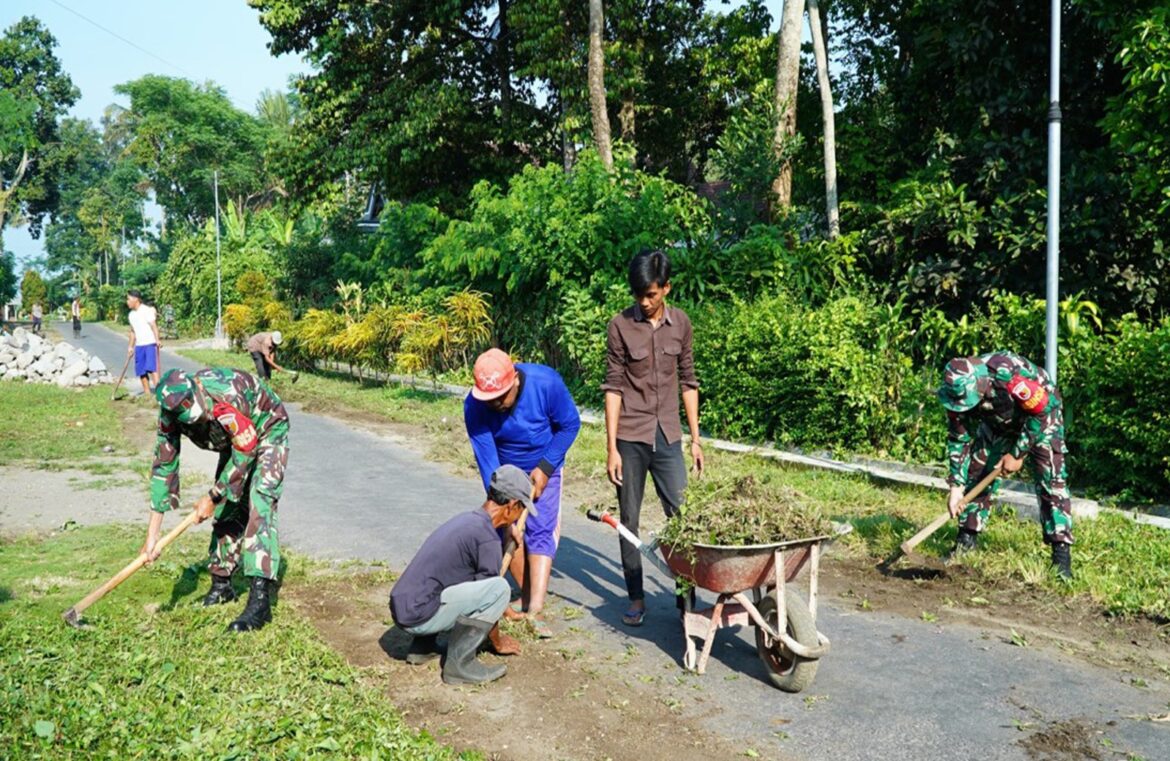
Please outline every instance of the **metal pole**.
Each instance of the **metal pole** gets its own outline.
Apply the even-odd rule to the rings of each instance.
[[[1057,348],[1059,305],[1059,239],[1061,111],[1059,103],[1060,80],[1061,9],[1060,0],[1051,0],[1050,75],[1050,102],[1048,114],[1047,226],[1046,324],[1046,369],[1053,382],[1057,382]]]
[[[217,318],[215,330],[216,341],[223,341],[222,306],[221,258],[219,209],[218,190],[218,170],[213,172],[213,181],[215,200],[216,257],[217,281]]]

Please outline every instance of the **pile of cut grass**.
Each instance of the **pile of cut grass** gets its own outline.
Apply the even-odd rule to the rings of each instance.
[[[259,632],[229,636],[223,628],[239,612],[242,602],[206,609],[198,603],[206,580],[204,539],[184,536],[151,569],[144,569],[86,612],[91,627],[77,631],[61,621],[61,612],[116,570],[138,550],[143,527],[106,527],[69,530],[43,541],[31,538],[0,543],[0,739],[1,755],[17,758],[299,758],[426,759],[479,758],[472,753],[459,756],[427,735],[411,731],[381,693],[321,640],[312,625],[288,607],[277,605],[274,623]],[[283,583],[312,584],[294,561]]]
[[[730,546],[767,544],[832,534],[832,523],[800,493],[770,472],[764,471],[759,474],[710,476],[690,482],[680,511],[668,520],[660,536],[662,541],[676,551],[689,552],[695,544]]]

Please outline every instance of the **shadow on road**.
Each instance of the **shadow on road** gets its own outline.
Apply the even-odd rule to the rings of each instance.
[[[553,577],[567,578],[583,587],[586,594],[580,596],[594,599],[577,599],[571,594],[557,592],[560,598],[589,612],[600,623],[612,630],[635,640],[675,661],[681,671],[685,643],[675,600],[673,581],[666,580],[648,564],[644,567],[647,614],[641,627],[629,627],[622,623],[622,615],[627,606],[624,579],[621,569],[616,540],[612,557],[601,553],[593,547],[564,536],[559,546]],[[734,672],[766,682],[767,675],[757,656],[755,648],[741,637],[739,629],[728,629],[717,632],[711,657]],[[698,608],[714,605],[714,600],[705,600],[700,597]]]

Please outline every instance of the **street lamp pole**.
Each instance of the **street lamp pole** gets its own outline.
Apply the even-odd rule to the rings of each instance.
[[[223,332],[222,309],[222,291],[221,258],[220,231],[218,187],[218,172],[216,169],[213,174],[213,182],[215,201],[216,260],[217,292],[217,319],[215,329],[215,337],[217,344],[222,343],[224,337]]]
[[[1061,111],[1059,102],[1060,82],[1061,0],[1051,0],[1050,73],[1050,101],[1048,113],[1047,223],[1046,323],[1046,369],[1053,382],[1057,382],[1057,350],[1059,303],[1059,260],[1060,196]]]

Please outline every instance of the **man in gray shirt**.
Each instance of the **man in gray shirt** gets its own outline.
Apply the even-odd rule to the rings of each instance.
[[[415,637],[406,661],[416,666],[438,655],[436,635],[450,630],[446,657],[442,665],[442,680],[449,684],[477,684],[496,680],[506,672],[506,665],[488,666],[476,660],[477,649],[488,638],[497,654],[508,655],[519,653],[519,642],[499,631],[498,622],[510,600],[510,586],[502,576],[503,548],[498,529],[508,526],[516,533],[515,523],[525,508],[535,515],[531,497],[532,484],[525,472],[512,465],[503,465],[493,472],[483,508],[462,513],[445,522],[428,537],[391,590],[390,611],[397,626]]]

